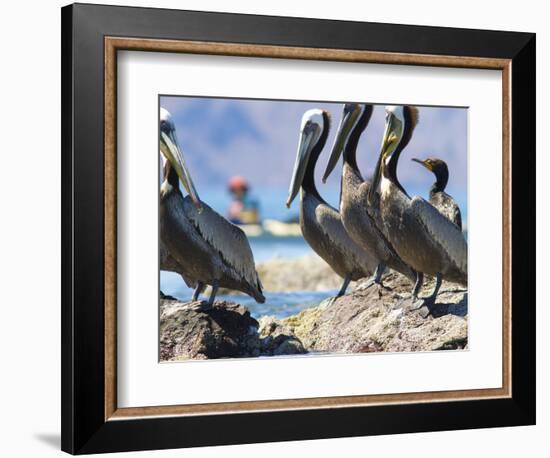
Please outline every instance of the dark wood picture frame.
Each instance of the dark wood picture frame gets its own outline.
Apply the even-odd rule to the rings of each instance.
[[[306,439],[535,424],[535,34],[276,17],[78,4],[62,8],[62,449],[73,454]],[[503,387],[496,389],[358,396],[159,407],[117,408],[116,397],[116,66],[117,50],[131,50],[259,57],[496,69],[502,71],[503,89],[503,293]]]

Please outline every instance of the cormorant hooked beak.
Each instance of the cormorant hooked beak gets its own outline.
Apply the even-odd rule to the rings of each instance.
[[[309,159],[312,150],[317,143],[321,135],[321,127],[315,122],[304,116],[304,120],[300,135],[295,164],[289,190],[288,197],[286,203],[287,208],[289,208],[299,191],[302,184]]]
[[[160,136],[160,148],[162,153],[174,168],[182,184],[189,195],[193,203],[200,213],[202,210],[202,204],[188,170],[184,160],[183,155],[179,147],[175,131],[172,127],[165,130],[161,129]]]
[[[411,160],[420,164],[430,171],[433,171],[433,167],[432,163],[430,159],[422,160],[416,158],[412,158]]]
[[[330,176],[346,146],[352,131],[361,115],[364,110],[360,104],[354,103],[348,103],[344,105],[343,114],[339,125],[330,157],[324,174],[322,180],[325,184],[327,179]]]

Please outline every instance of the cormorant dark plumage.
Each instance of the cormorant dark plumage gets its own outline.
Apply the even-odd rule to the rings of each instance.
[[[443,160],[435,158],[430,158],[423,160],[413,158],[412,160],[422,165],[434,174],[436,179],[430,190],[429,197],[429,202],[443,215],[456,225],[462,231],[462,221],[460,209],[455,200],[448,194],[444,191],[448,182],[449,176],[448,166]]]

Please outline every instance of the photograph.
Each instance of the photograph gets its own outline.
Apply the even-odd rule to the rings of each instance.
[[[418,352],[468,349],[468,107],[392,105],[345,101],[337,102],[203,97],[165,94],[159,96],[159,170],[150,171],[159,175],[159,362],[238,358],[314,356],[389,352]]]
[[[280,457],[280,448],[303,442],[307,455],[352,455],[354,450],[426,452],[425,447],[410,447],[415,435],[431,433],[432,450],[448,450],[449,433],[469,436],[452,449],[462,456],[471,455],[491,433],[501,455],[520,455],[528,442],[534,452],[544,435],[538,434],[540,353],[539,244],[541,166],[537,125],[542,18],[524,6],[503,13],[479,4],[477,15],[420,6],[407,18],[406,1],[399,7],[309,8],[296,1],[270,9],[192,8],[82,4],[64,5],[49,44],[62,64],[50,75],[57,91],[44,91],[44,84],[25,89],[62,100],[22,105],[19,90],[9,90],[18,107],[9,119],[29,121],[61,145],[61,161],[51,160],[50,148],[26,148],[43,162],[26,161],[34,180],[13,172],[10,197],[26,190],[35,204],[50,185],[58,210],[8,198],[35,222],[17,225],[22,234],[48,223],[60,234],[52,244],[31,235],[22,245],[5,236],[17,255],[9,270],[28,285],[20,249],[38,253],[53,247],[60,269],[50,262],[34,277],[60,295],[61,312],[52,314],[49,300],[27,309],[43,318],[23,321],[39,323],[38,341],[45,344],[44,329],[56,334],[54,359],[38,358],[39,362],[62,369],[43,390],[26,389],[20,398],[9,388],[8,422],[22,413],[21,405],[47,403],[56,411],[47,422],[44,404],[30,417],[36,444],[55,441],[67,454],[146,452],[175,454],[167,449],[228,446],[220,452],[269,450]],[[46,52],[25,53],[21,46],[10,46],[14,54],[18,76],[28,74]],[[7,349],[22,343],[19,317],[8,318]],[[36,380],[36,365],[27,363],[31,350],[6,353],[27,364],[26,378]],[[12,448],[34,456],[29,438],[15,434]],[[20,304],[25,286],[12,287],[15,297],[6,304]],[[48,32],[28,43],[44,48]],[[62,116],[49,116],[56,105]],[[328,452],[332,438],[340,445]]]

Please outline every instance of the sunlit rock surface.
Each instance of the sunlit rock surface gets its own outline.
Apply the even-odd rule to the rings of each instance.
[[[426,317],[421,311],[415,309],[410,297],[411,284],[402,275],[391,273],[385,277],[383,287],[373,286],[364,290],[364,282],[358,282],[353,291],[337,299],[327,299],[317,306],[306,309],[300,313],[281,320],[274,317],[264,316],[257,320],[250,316],[248,309],[233,302],[217,301],[212,309],[205,310],[201,303],[182,302],[169,298],[161,299],[160,330],[160,353],[161,361],[291,355],[307,353],[349,353],[426,351],[463,349],[467,347],[467,293],[464,288],[444,281],[436,302],[434,314]],[[427,281],[420,296],[429,295],[434,281]],[[304,271],[294,274],[298,282]]]
[[[339,353],[425,351],[466,348],[467,342],[467,293],[457,285],[444,282],[437,300],[434,316],[424,317],[422,311],[412,310],[415,306],[410,299],[410,285],[404,277],[393,273],[385,279],[384,287],[373,286],[366,290],[361,290],[361,283],[354,292],[333,301],[327,300],[318,306],[304,310],[300,314],[286,318],[282,322],[293,334],[297,336],[308,351]],[[428,294],[430,288],[425,288],[423,294]]]

